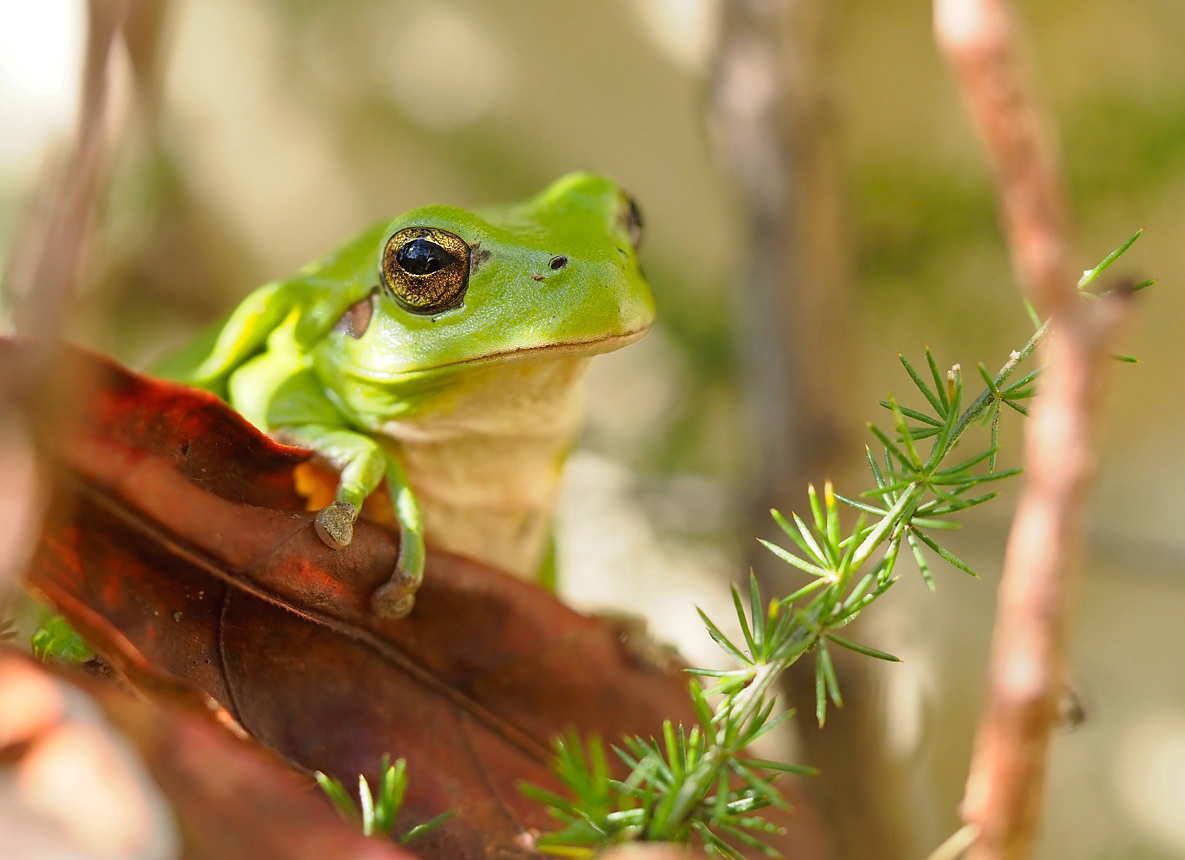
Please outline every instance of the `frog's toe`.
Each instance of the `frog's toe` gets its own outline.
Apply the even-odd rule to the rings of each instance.
[[[355,505],[342,501],[335,501],[330,505],[320,510],[315,518],[315,528],[318,535],[325,544],[334,549],[341,549],[349,545],[353,536],[353,524],[358,514],[358,509]]]
[[[411,612],[415,601],[415,595],[423,581],[423,564],[421,555],[419,562],[402,559],[389,581],[377,588],[370,599],[373,611],[381,617],[391,619],[403,618]]]
[[[396,620],[406,617],[411,611],[415,602],[415,591],[409,588],[407,584],[393,579],[379,587],[372,595],[371,604],[373,611],[382,618]]]

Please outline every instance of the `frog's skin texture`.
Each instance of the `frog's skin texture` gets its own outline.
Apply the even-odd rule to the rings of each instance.
[[[371,599],[376,613],[399,618],[411,610],[423,573],[425,536],[435,544],[530,578],[538,573],[549,534],[549,518],[560,468],[580,416],[577,382],[590,356],[619,348],[643,336],[654,319],[654,303],[635,256],[641,225],[636,206],[609,178],[572,173],[525,202],[472,212],[445,206],[426,206],[375,227],[291,278],[263,285],[227,317],[156,369],[165,376],[216,392],[257,426],[281,440],[312,449],[341,470],[335,501],[317,514],[317,533],[333,548],[349,544],[354,521],[367,495],[386,480],[402,534],[399,567]]]

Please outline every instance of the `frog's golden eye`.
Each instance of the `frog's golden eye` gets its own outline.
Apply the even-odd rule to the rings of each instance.
[[[383,254],[382,273],[384,283],[406,310],[419,314],[432,314],[460,306],[468,285],[470,248],[462,239],[454,234],[434,227],[411,227],[399,231],[388,240]]]

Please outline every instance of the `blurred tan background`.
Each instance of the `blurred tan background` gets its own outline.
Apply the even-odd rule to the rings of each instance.
[[[292,270],[377,220],[430,201],[469,205],[521,197],[571,168],[610,172],[640,200],[648,223],[643,260],[659,300],[659,325],[642,343],[592,364],[586,431],[567,468],[557,518],[561,589],[582,607],[640,612],[695,664],[721,662],[693,612],[697,604],[722,621],[732,616],[726,584],[742,575],[765,523],[754,518],[754,486],[765,467],[754,444],[749,321],[763,312],[741,286],[771,247],[752,246],[747,207],[706,130],[725,0],[456,0],[422,4],[395,0],[192,0],[161,5],[160,32],[121,57],[112,173],[72,336],[141,367],[263,282]],[[1185,495],[1183,295],[1177,283],[1185,250],[1185,6],[1173,0],[1048,0],[1017,4],[1026,22],[1030,63],[1056,119],[1084,268],[1143,226],[1146,234],[1116,269],[1138,279],[1155,276],[1124,349],[1142,362],[1116,367],[1073,647],[1074,679],[1088,719],[1055,739],[1041,859],[1144,860],[1185,857]],[[803,0],[789,4],[811,30],[806,125],[827,156],[801,230],[810,259],[811,213],[832,224],[830,274],[809,300],[840,310],[837,334],[797,360],[840,425],[825,462],[841,493],[864,490],[862,427],[887,389],[908,394],[895,351],[919,358],[928,343],[943,364],[998,366],[1030,333],[999,233],[984,159],[931,38],[928,3]],[[929,595],[907,559],[902,582],[863,619],[862,639],[906,661],[857,669],[871,727],[851,755],[877,755],[876,768],[848,762],[859,785],[821,792],[847,827],[868,827],[868,840],[838,838],[855,857],[921,857],[954,829],[980,697],[1000,559],[1014,488],[973,516],[949,545],[984,574],[980,582],[935,564],[938,592]],[[72,122],[85,20],[78,0],[0,0],[0,265]],[[804,713],[795,756],[812,760],[819,732]],[[1018,460],[1019,421],[1004,421],[1004,463]],[[802,509],[806,493],[798,482],[774,503]],[[834,738],[861,731],[839,720]]]

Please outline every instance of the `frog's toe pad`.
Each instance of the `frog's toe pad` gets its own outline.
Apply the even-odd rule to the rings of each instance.
[[[371,598],[371,605],[374,612],[382,618],[396,620],[406,617],[412,610],[415,600],[415,591],[410,591],[405,583],[397,581],[390,581],[377,588]]]
[[[341,549],[349,545],[353,537],[353,524],[358,514],[358,508],[352,504],[342,501],[335,501],[330,505],[320,510],[315,518],[315,528],[318,535],[325,544],[334,549]]]

